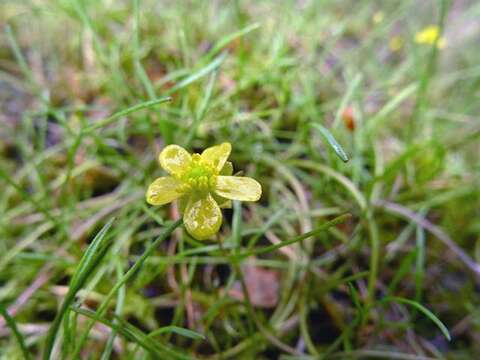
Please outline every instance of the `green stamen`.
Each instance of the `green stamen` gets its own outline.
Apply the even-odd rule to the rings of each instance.
[[[217,174],[215,168],[208,164],[201,161],[200,154],[192,154],[192,162],[189,167],[184,173],[181,178],[190,189],[192,191],[201,193],[205,193],[213,189],[216,182],[216,176]]]

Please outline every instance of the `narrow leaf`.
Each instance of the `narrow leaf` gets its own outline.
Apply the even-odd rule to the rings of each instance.
[[[339,158],[344,162],[348,162],[350,160],[349,159],[346,153],[339,143],[336,140],[333,136],[330,131],[323,126],[315,123],[315,124],[310,125],[314,128],[319,131],[327,142],[332,148]]]
[[[370,131],[377,129],[383,119],[386,119],[389,114],[396,109],[409,97],[416,91],[418,87],[417,83],[413,83],[406,87],[401,91],[381,108],[377,114],[371,119],[367,123],[367,129]]]
[[[148,335],[148,337],[152,337],[156,335],[167,333],[175,333],[182,336],[194,339],[199,339],[204,340],[205,336],[201,334],[191,330],[175,326],[167,326],[156,330],[152,332]]]
[[[72,358],[77,358],[82,350],[83,346],[87,340],[89,332],[90,332],[98,317],[103,316],[107,309],[109,303],[119,289],[139,270],[148,258],[157,248],[159,244],[169,237],[175,229],[182,224],[182,220],[180,219],[175,222],[170,224],[161,235],[156,238],[146,249],[144,252],[130,268],[113,286],[100,305],[94,317],[86,326],[85,330],[78,342],[73,353]]]
[[[164,97],[140,103],[132,106],[128,108],[115,113],[109,117],[101,120],[92,125],[85,130],[86,132],[90,132],[106,126],[114,122],[123,117],[139,110],[155,106],[159,104],[171,101],[173,99],[170,97]]]
[[[158,348],[152,342],[147,340],[147,335],[139,336],[139,333],[143,333],[139,329],[138,332],[134,332],[130,331],[127,327],[118,325],[108,320],[103,317],[99,317],[96,313],[90,310],[80,308],[76,307],[71,307],[71,310],[77,313],[100,322],[105,325],[109,327],[116,332],[128,340],[137,344],[141,347],[148,351],[149,353],[158,357],[163,355],[162,350]]]
[[[328,222],[311,231],[295,237],[289,240],[276,244],[268,246],[258,248],[251,251],[246,252],[234,255],[239,259],[248,257],[254,255],[260,255],[268,253],[303,240],[310,237],[318,234],[327,230],[331,227],[341,223],[352,216],[348,213],[339,216]]]
[[[0,303],[0,314],[5,320],[7,325],[11,330],[15,337],[23,354],[24,359],[28,360],[31,358],[22,335],[18,329],[16,325],[15,321],[10,315],[4,305]]]
[[[238,31],[228,35],[219,40],[208,53],[207,58],[213,57],[227,45],[236,39],[245,35],[254,30],[258,29],[261,26],[257,23],[253,23],[243,28]]]
[[[382,299],[382,302],[394,302],[406,304],[411,306],[415,308],[421,312],[426,316],[433,322],[434,322],[446,338],[446,339],[450,341],[451,337],[447,328],[432,312],[425,307],[419,303],[415,301],[399,297],[386,297]]]
[[[59,327],[64,316],[75,299],[76,294],[83,286],[86,282],[89,276],[93,271],[105,255],[108,248],[103,242],[108,231],[112,224],[114,219],[111,219],[97,234],[92,242],[87,249],[78,266],[71,280],[69,288],[62,305],[53,322],[48,332],[43,355],[43,359],[46,360],[50,359],[51,354],[57,335]]]
[[[171,94],[176,91],[187,86],[213,71],[221,65],[225,59],[228,53],[223,52],[211,62],[204,67],[184,79],[171,88],[167,93]]]

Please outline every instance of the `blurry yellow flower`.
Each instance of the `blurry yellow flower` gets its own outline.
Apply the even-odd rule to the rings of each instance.
[[[231,207],[231,200],[250,201],[258,201],[261,195],[261,186],[254,178],[231,176],[233,172],[233,164],[227,161],[231,151],[231,143],[224,143],[206,149],[200,154],[191,155],[183,148],[177,145],[170,145],[164,148],[159,156],[159,161],[162,168],[168,172],[170,176],[157,178],[149,187],[146,194],[146,201],[152,205],[162,205],[178,199],[180,209],[183,213],[184,224],[190,235],[199,240],[207,239],[217,233],[222,223],[222,214],[220,208]]]
[[[375,12],[372,19],[375,24],[377,24],[381,23],[384,19],[384,13],[382,11],[378,11],[376,12]]]
[[[432,45],[436,44],[437,48],[441,49],[445,48],[447,44],[445,38],[440,36],[440,31],[437,25],[431,25],[426,27],[422,31],[415,33],[415,42],[419,44],[427,44]]]
[[[446,39],[443,37],[442,37],[438,40],[437,44],[437,48],[441,50],[442,49],[444,49],[447,45]]]
[[[402,48],[404,44],[403,39],[399,36],[395,36],[391,38],[389,42],[389,47],[392,52],[394,52],[398,51]]]

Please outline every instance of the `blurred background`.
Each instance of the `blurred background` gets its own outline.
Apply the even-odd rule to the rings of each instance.
[[[51,341],[51,358],[114,359],[252,359],[480,359],[480,121],[480,3],[474,0],[304,1],[1,0],[0,9],[0,359],[42,358]],[[234,170],[259,180],[264,190],[260,202],[238,204],[224,212],[224,222],[217,241],[196,242],[181,227],[166,238],[124,284],[120,282],[152,242],[179,216],[176,206],[150,207],[144,201],[146,187],[163,173],[156,160],[164,145],[176,143],[194,152],[225,141],[232,142]],[[112,226],[104,236],[106,247],[86,280],[78,284],[85,255],[106,223]],[[351,216],[301,242],[298,237],[347,212]],[[267,247],[294,239],[289,246]],[[101,308],[97,322],[89,319]],[[163,103],[156,100],[168,96],[173,99]]]

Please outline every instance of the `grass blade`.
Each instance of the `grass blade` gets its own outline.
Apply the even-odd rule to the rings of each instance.
[[[72,357],[77,358],[84,344],[88,337],[88,335],[96,320],[101,316],[102,316],[107,309],[109,303],[119,289],[135,274],[148,258],[155,250],[159,244],[169,237],[175,229],[179,227],[182,223],[182,219],[180,219],[175,222],[170,224],[163,233],[159,236],[148,246],[144,252],[128,271],[123,275],[121,279],[116,282],[99,307],[94,318],[87,324],[86,329],[79,341]]]
[[[19,331],[16,325],[15,321],[10,315],[6,309],[3,304],[0,303],[0,314],[5,320],[7,325],[11,330],[15,337],[23,354],[24,358],[24,359],[28,360],[31,358],[22,335]]]
[[[261,26],[257,23],[253,23],[236,32],[235,32],[224,37],[217,42],[209,52],[207,55],[207,59],[209,59],[216,55],[219,52],[227,45],[231,42],[238,38],[243,36],[254,30],[258,29]]]
[[[111,358],[114,343],[117,333],[113,330],[110,335],[101,358],[101,360],[107,360]],[[124,306],[126,294],[126,289],[123,285],[118,292],[116,305],[115,310],[115,316],[120,316]],[[121,265],[121,261],[118,257],[116,260],[116,267],[117,277],[120,278],[123,274],[123,270]]]
[[[363,78],[362,74],[358,73],[350,83],[349,87],[348,87],[347,91],[342,99],[334,120],[333,125],[334,128],[338,127],[342,114],[345,109],[350,102],[359,85],[360,85]]]
[[[196,114],[196,115],[188,133],[185,142],[185,146],[189,145],[193,139],[196,133],[199,126],[204,118],[210,103],[211,97],[213,90],[216,78],[217,71],[213,71],[211,75],[206,86],[205,95]]]
[[[328,222],[311,231],[295,237],[289,240],[276,244],[259,248],[246,252],[235,255],[238,259],[242,259],[251,256],[256,255],[260,255],[268,253],[303,240],[310,237],[327,230],[331,227],[341,223],[351,217],[351,214],[347,213],[339,216]]]
[[[323,126],[315,123],[315,124],[310,125],[314,128],[319,131],[327,142],[332,148],[339,158],[345,163],[349,161],[349,159],[346,153],[339,143],[336,140],[333,136],[330,131]]]
[[[228,53],[223,52],[211,62],[204,67],[184,79],[171,88],[167,93],[171,94],[178,90],[187,86],[196,81],[202,77],[205,76],[216,69],[222,64],[226,57]]]
[[[7,41],[14,55],[15,59],[19,66],[23,74],[28,81],[38,97],[45,103],[47,102],[45,96],[42,92],[42,89],[36,81],[21,50],[19,45],[14,36],[11,26],[8,23],[5,27],[5,32]]]
[[[148,335],[148,337],[152,337],[156,335],[167,333],[175,333],[182,336],[197,340],[204,340],[205,336],[201,334],[191,330],[171,325],[173,326],[166,326],[156,330],[152,332]]]
[[[151,107],[167,102],[171,101],[173,99],[170,97],[162,97],[164,98],[159,98],[137,104],[113,114],[109,117],[101,120],[92,125],[85,130],[87,133],[98,129],[106,126],[114,122],[123,117],[139,110]]]
[[[84,255],[80,261],[70,283],[69,289],[65,297],[64,301],[51,326],[47,335],[46,344],[44,349],[43,358],[45,360],[50,359],[51,354],[56,337],[62,320],[75,298],[76,293],[81,289],[86,282],[88,278],[100,261],[105,255],[108,248],[104,242],[107,233],[115,219],[112,218],[97,234],[92,242],[87,249]]]
[[[401,91],[381,108],[380,110],[366,125],[368,131],[372,131],[378,128],[380,122],[384,119],[393,111],[398,108],[400,104],[413,94],[417,90],[418,86],[416,82],[406,87]]]
[[[389,294],[394,294],[397,289],[398,285],[404,277],[411,273],[411,269],[417,255],[417,252],[414,250],[404,257],[399,266],[388,287],[387,292]]]
[[[417,302],[421,301],[422,295],[422,290],[423,282],[425,275],[424,276],[425,266],[425,230],[421,226],[417,225],[416,232],[416,252],[415,277],[415,299]]]
[[[335,180],[347,190],[352,196],[356,201],[362,211],[365,211],[367,208],[367,201],[364,195],[356,185],[348,178],[342,174],[329,167],[314,161],[299,159],[301,160],[292,160],[291,164],[297,165],[300,167],[316,171],[321,173]]]
[[[133,342],[137,344],[141,347],[149,352],[150,354],[160,358],[164,355],[163,351],[147,338],[147,336],[141,330],[133,331],[130,330],[133,325],[130,325],[130,327],[120,326],[100,316],[93,311],[76,307],[71,307],[71,310],[79,314],[95,320],[100,322],[108,327],[128,340]]]
[[[446,326],[429,310],[425,307],[419,303],[415,301],[399,297],[386,297],[382,299],[382,302],[394,302],[406,304],[411,306],[423,313],[426,316],[437,326],[449,342],[451,338],[450,334]]]

